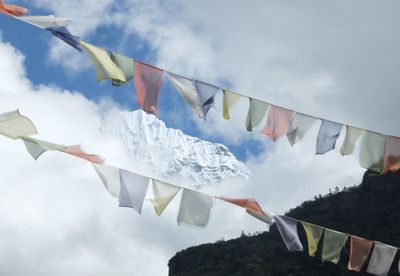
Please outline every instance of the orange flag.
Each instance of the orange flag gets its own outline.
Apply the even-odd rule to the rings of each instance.
[[[4,4],[3,0],[0,0],[0,13],[2,13],[9,16],[21,16],[27,13],[29,11],[25,8],[20,6],[8,4]]]
[[[367,259],[374,243],[373,241],[367,240],[360,238],[352,236],[351,237],[350,258],[348,265],[348,270],[360,271],[363,265]]]
[[[99,156],[95,154],[89,154],[85,152],[81,149],[80,145],[71,145],[73,146],[68,146],[61,150],[62,151],[64,152],[75,156],[86,160],[90,162],[98,164],[102,164],[104,163],[104,159]]]
[[[384,172],[392,171],[396,171],[400,169],[400,139],[396,137],[391,136],[387,136],[386,139],[386,145],[384,161]]]
[[[234,199],[223,197],[217,197],[217,198],[230,203],[241,207],[246,209],[247,210],[257,214],[264,215],[264,212],[258,203],[254,198],[244,198]]]
[[[281,137],[286,134],[289,128],[292,117],[294,112],[278,106],[271,105],[268,116],[266,126],[260,132],[270,137],[273,141],[277,141]]]

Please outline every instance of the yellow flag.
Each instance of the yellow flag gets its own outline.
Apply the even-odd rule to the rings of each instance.
[[[237,94],[227,90],[223,90],[223,117],[225,120],[229,120],[230,119],[230,115],[229,110],[241,97],[241,96]]]
[[[153,204],[155,210],[158,216],[160,216],[170,202],[176,195],[180,190],[182,188],[170,184],[159,181],[152,179],[153,185],[153,189],[154,199],[151,200]]]
[[[302,222],[303,227],[306,233],[308,242],[308,246],[309,254],[311,257],[315,257],[315,256],[320,239],[324,229],[319,226],[312,224],[304,222]]]

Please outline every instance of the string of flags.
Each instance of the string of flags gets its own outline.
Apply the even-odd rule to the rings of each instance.
[[[366,130],[297,112],[233,92],[202,81],[196,80],[173,73],[102,48],[80,40],[80,38],[71,34],[67,28],[71,21],[64,18],[49,16],[15,16],[15,18],[40,28],[48,30],[54,35],[78,50],[86,53],[90,59],[96,72],[97,81],[111,80],[114,86],[120,86],[133,80],[136,87],[138,106],[145,111],[157,115],[158,109],[158,100],[162,85],[163,75],[165,71],[169,80],[192,110],[201,118],[206,118],[208,111],[214,106],[216,93],[221,90],[223,94],[223,119],[230,120],[230,110],[241,98],[249,98],[249,108],[245,123],[246,130],[252,132],[262,123],[263,119],[267,117],[265,125],[259,133],[265,135],[274,141],[286,136],[292,146],[302,140],[310,128],[318,120],[322,121],[318,134],[315,154],[320,155],[335,149],[337,140],[344,126],[346,130],[344,141],[340,149],[340,154],[344,156],[353,154],[357,142],[361,140],[359,159],[359,163],[361,167],[383,173],[400,169],[400,138]]]
[[[181,199],[177,217],[178,225],[185,225],[197,227],[205,227],[208,223],[215,199],[223,201],[244,208],[248,214],[270,225],[275,224],[288,250],[292,252],[305,251],[298,235],[298,222],[302,225],[307,238],[309,256],[315,257],[320,242],[322,239],[322,260],[338,264],[341,253],[348,240],[350,240],[350,253],[348,265],[348,269],[359,272],[369,258],[367,272],[376,275],[386,275],[390,269],[398,248],[385,244],[336,231],[317,225],[285,216],[277,215],[264,211],[254,198],[238,198],[216,197],[155,179],[126,170],[105,164],[104,159],[97,155],[84,152],[78,145],[72,146],[67,146],[56,144],[30,137],[39,133],[32,121],[17,110],[0,114],[0,134],[15,140],[19,139],[23,141],[29,154],[36,160],[47,151],[58,151],[70,154],[91,162],[95,170],[109,194],[119,200],[119,207],[132,208],[141,215],[149,184],[151,181],[154,198],[150,200],[157,215],[160,216],[177,194],[182,190]]]

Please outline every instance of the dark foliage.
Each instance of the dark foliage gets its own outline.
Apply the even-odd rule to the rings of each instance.
[[[251,236],[242,235],[240,238],[192,247],[177,253],[169,262],[169,270],[171,276],[198,275],[304,275],[366,275],[366,264],[361,273],[348,271],[347,266],[349,250],[349,242],[344,248],[339,265],[321,261],[321,241],[316,258],[309,257],[307,253],[307,240],[303,229],[299,223],[298,227],[301,240],[305,248],[305,252],[288,253],[275,225],[271,227],[270,231]],[[361,185],[340,191],[337,189],[325,196],[318,196],[312,201],[307,201],[287,213],[288,216],[340,231],[400,247],[400,172],[381,175],[376,175],[371,172],[366,172]],[[398,275],[397,266],[400,256],[396,256],[389,275]]]

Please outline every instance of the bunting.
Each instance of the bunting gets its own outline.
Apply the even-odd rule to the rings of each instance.
[[[1,13],[8,16],[15,16],[19,17],[27,13],[29,11],[25,8],[20,6],[9,4],[5,4],[4,5],[3,0],[0,0],[0,13]]]
[[[265,115],[266,114],[269,107],[269,104],[250,98],[250,104],[246,120],[246,129],[251,132],[258,124],[260,124]]]
[[[325,229],[324,234],[323,246],[322,255],[322,260],[331,262],[337,264],[339,261],[341,252],[348,238],[347,234],[328,229]]]
[[[24,143],[29,154],[36,160],[45,152],[48,151],[60,151],[66,148],[65,147],[65,146],[55,144],[37,139],[35,139],[28,137],[21,137]]]
[[[238,102],[241,98],[241,96],[228,90],[223,89],[223,117],[225,120],[229,120],[230,118],[230,111],[229,113],[230,108]]]
[[[383,161],[386,141],[385,137],[381,134],[376,133],[368,131],[364,131],[361,142],[360,149],[360,160],[359,162],[361,167],[379,172],[382,172],[383,168]]]
[[[53,27],[67,27],[71,22],[71,20],[65,18],[57,17],[52,16],[54,15],[50,15],[48,16],[27,16],[15,17],[18,19],[34,26],[43,29],[45,29]]]
[[[271,105],[267,119],[267,124],[261,132],[269,137],[274,141],[277,141],[281,137],[286,134],[289,128],[291,119],[293,115],[293,111],[277,106]]]
[[[377,242],[375,242],[373,251],[367,268],[367,273],[368,273],[380,276],[387,275],[393,262],[393,261],[398,250],[397,248],[384,244]]]
[[[357,237],[353,236],[351,236],[350,243],[350,257],[348,265],[348,270],[353,270],[359,272],[366,261],[371,251],[374,242]]]
[[[157,115],[158,109],[158,99],[161,87],[163,74],[163,70],[157,68],[137,61],[135,61],[135,65],[134,70],[135,73],[134,78],[135,85],[137,93],[138,103],[141,109],[145,111],[154,115]]]
[[[338,123],[322,119],[321,118],[322,123],[318,133],[316,149],[316,154],[324,154],[328,152],[329,151],[334,149],[336,144],[336,141],[339,136],[343,125]]]
[[[303,251],[303,247],[298,236],[297,229],[297,221],[291,218],[283,216],[275,216],[275,222],[277,226],[279,232],[288,250],[292,252],[297,251]]]
[[[149,178],[142,176],[126,170],[120,169],[120,182],[121,186],[119,200],[119,207],[126,207],[131,208],[141,214],[143,204],[146,194],[149,182]]]
[[[152,180],[153,188],[153,193],[154,197],[151,201],[158,216],[160,216],[165,209],[172,200],[181,189],[180,187],[163,182],[154,179]]]
[[[302,222],[303,227],[306,233],[308,244],[308,246],[309,256],[314,257],[316,253],[318,246],[320,240],[324,229],[319,226],[310,223],[304,222]]]
[[[80,42],[80,38],[76,36],[72,35],[66,27],[51,27],[47,29],[56,37],[62,40],[71,46],[79,51],[82,51],[82,48]]]
[[[208,223],[211,211],[213,204],[213,198],[208,195],[187,189],[183,189],[178,215],[177,219],[178,225],[186,225],[200,227],[205,227]]]
[[[134,61],[133,59],[117,53],[111,51],[110,56],[111,60],[113,61],[122,72],[124,76],[125,81],[117,80],[119,79],[113,79],[111,83],[115,86],[120,86],[130,81],[134,78]]]
[[[0,114],[0,134],[12,139],[17,139],[24,136],[28,136],[38,134],[36,127],[34,125],[30,119],[20,114],[19,110],[9,112]]]
[[[195,80],[194,83],[199,99],[201,105],[202,115],[205,120],[207,115],[207,114],[210,109],[214,106],[215,98],[216,93],[218,92],[219,88],[213,85],[197,80]]]
[[[115,167],[104,164],[101,165],[99,164],[92,163],[93,166],[96,172],[100,178],[106,189],[112,197],[119,198],[120,196],[121,187],[120,178],[120,169]]]
[[[396,171],[400,169],[400,139],[396,137],[391,136],[387,136],[386,139],[386,144],[384,160],[384,172],[392,171]]]
[[[253,198],[243,198],[235,199],[224,197],[216,197],[219,199],[227,202],[241,207],[244,208],[249,211],[260,214],[264,214],[264,212],[261,208],[257,201]]]
[[[287,133],[287,137],[289,141],[289,142],[292,146],[296,143],[303,139],[307,132],[315,122],[316,118],[300,113],[295,113],[291,122]]]
[[[80,145],[71,145],[73,146],[68,146],[61,150],[61,151],[69,154],[86,160],[93,163],[99,164],[103,164],[105,160],[101,157],[95,154],[89,154],[85,152],[82,150]]]
[[[357,141],[361,135],[363,131],[362,129],[357,128],[349,126],[346,126],[346,135],[340,151],[341,155],[348,155],[353,154],[355,146]]]

